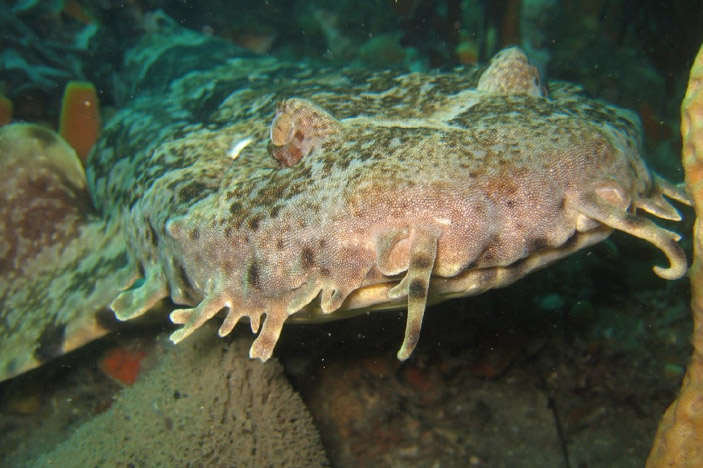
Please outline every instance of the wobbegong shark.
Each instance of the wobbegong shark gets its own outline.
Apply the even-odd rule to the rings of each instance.
[[[518,47],[502,50],[485,66],[421,73],[322,68],[241,54],[232,46],[195,33],[165,34],[153,31],[127,54],[122,104],[106,125],[83,169],[69,146],[50,130],[31,124],[14,124],[0,130],[0,152],[3,174],[0,213],[0,379],[10,378],[109,332],[109,316],[125,322],[147,314],[161,303],[171,308],[170,320],[179,326],[170,337],[175,344],[221,313],[219,336],[226,336],[243,320],[257,336],[249,356],[266,361],[272,354],[285,323],[338,319],[374,310],[407,308],[406,328],[397,358],[407,359],[418,342],[426,305],[503,287],[574,252],[606,239],[615,229],[643,239],[664,253],[669,264],[653,267],[656,274],[669,280],[683,276],[688,265],[677,234],[659,226],[645,214],[677,222],[682,217],[665,197],[690,205],[686,193],[649,170],[642,156],[642,130],[636,114],[590,97],[576,84],[546,81]]]

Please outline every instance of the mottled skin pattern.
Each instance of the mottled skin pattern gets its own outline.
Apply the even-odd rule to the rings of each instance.
[[[183,325],[171,337],[177,343],[221,310],[227,311],[219,333],[226,336],[240,319],[247,318],[259,335],[249,354],[264,360],[270,357],[285,321],[334,319],[371,309],[408,307],[408,323],[398,358],[407,359],[418,341],[425,305],[449,297],[470,295],[505,285],[576,250],[606,238],[614,227],[648,240],[666,253],[671,266],[654,268],[665,279],[683,276],[687,264],[676,234],[662,229],[641,215],[641,209],[668,219],[680,219],[662,195],[686,202],[685,194],[649,172],[640,156],[640,128],[634,114],[586,97],[577,86],[555,83],[547,85],[519,49],[507,49],[493,59],[489,68],[408,74],[354,70],[317,70],[260,58],[234,58],[174,80],[167,91],[148,91],[124,108],[109,122],[87,168],[88,182],[98,212],[118,226],[130,256],[126,270],[143,277],[108,303],[121,321],[142,315],[165,297],[182,307],[171,313],[172,322]]]
[[[106,298],[129,285],[135,275],[127,266],[129,258],[117,223],[105,220],[92,208],[83,170],[75,152],[52,131],[35,125],[16,124],[0,129],[0,227],[0,379],[7,378],[57,356],[105,333],[105,324],[100,318],[108,315]]]

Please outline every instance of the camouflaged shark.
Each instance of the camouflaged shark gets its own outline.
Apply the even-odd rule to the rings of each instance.
[[[650,242],[667,256],[670,265],[653,269],[661,278],[676,279],[686,272],[686,260],[675,233],[659,227],[643,214],[679,221],[680,215],[663,196],[689,204],[687,195],[649,170],[642,157],[641,130],[636,114],[588,97],[578,85],[546,82],[518,47],[501,51],[484,67],[417,73],[312,68],[261,57],[228,57],[232,50],[194,33],[178,38],[147,37],[127,60],[133,86],[122,89],[127,99],[106,126],[83,171],[70,150],[54,133],[33,125],[12,125],[0,133],[4,198],[0,211],[0,340],[0,379],[13,376],[105,333],[105,311],[124,321],[143,315],[165,300],[174,306],[169,318],[180,327],[170,337],[175,344],[223,310],[219,336],[226,336],[243,319],[259,334],[250,351],[251,358],[269,359],[285,322],[336,319],[372,310],[407,308],[407,324],[398,359],[408,359],[418,340],[426,304],[504,286],[571,253],[605,239],[615,228]]]

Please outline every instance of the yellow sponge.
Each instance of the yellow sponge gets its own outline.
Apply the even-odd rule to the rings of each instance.
[[[686,186],[693,200],[697,219],[694,225],[694,260],[689,272],[692,291],[691,305],[693,316],[694,327],[692,340],[694,351],[685,376],[679,397],[667,410],[659,425],[653,446],[647,461],[646,468],[703,468],[703,45],[697,55],[691,70],[687,92],[682,105],[682,118],[681,127],[683,142],[682,161],[685,171]]]

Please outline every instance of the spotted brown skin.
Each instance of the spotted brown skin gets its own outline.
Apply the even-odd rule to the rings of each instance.
[[[244,318],[258,335],[249,355],[266,361],[271,355],[285,322],[336,319],[372,310],[408,307],[405,336],[397,357],[407,359],[418,341],[426,304],[504,286],[577,250],[605,239],[614,227],[647,240],[666,253],[670,266],[654,268],[658,275],[671,279],[683,276],[687,265],[676,234],[659,227],[641,212],[668,219],[681,219],[664,196],[688,203],[686,195],[648,170],[641,156],[641,130],[635,114],[586,97],[579,87],[564,83],[546,84],[519,48],[500,52],[487,67],[428,73],[369,72],[361,70],[314,70],[265,58],[232,59],[173,80],[166,91],[152,92],[130,102],[108,123],[87,168],[88,182],[96,208],[110,226],[116,226],[129,258],[124,270],[141,278],[104,299],[121,321],[141,316],[166,298],[179,306],[169,317],[181,327],[170,337],[177,343],[223,309],[227,312],[218,333],[224,337]]]
[[[54,132],[39,125],[16,123],[0,129],[0,297],[0,380],[16,375],[82,345],[88,340],[107,332],[114,320],[103,321],[108,303],[107,298],[128,286],[134,278],[124,243],[116,223],[100,218],[91,205],[84,172],[74,150]]]
[[[219,333],[226,336],[243,317],[259,335],[251,350],[251,357],[269,358],[286,320],[317,320],[344,316],[371,308],[408,307],[408,321],[399,359],[407,359],[417,342],[426,303],[452,296],[473,294],[504,285],[575,250],[603,239],[613,227],[649,240],[666,253],[672,265],[667,268],[655,267],[658,274],[669,279],[683,275],[686,263],[675,234],[662,229],[639,214],[639,208],[673,220],[679,216],[661,194],[685,201],[685,195],[649,172],[640,156],[640,127],[633,114],[585,97],[576,86],[554,84],[550,96],[538,72],[519,49],[506,49],[485,70],[463,70],[448,74],[368,74],[358,71],[299,73],[277,80],[274,69],[245,86],[235,84],[203,124],[180,132],[134,164],[158,175],[128,189],[140,197],[123,218],[129,241],[145,274],[145,283],[120,295],[111,305],[121,320],[143,314],[156,300],[167,296],[182,307],[170,314],[173,322],[184,325],[171,336],[176,343],[224,308],[227,312]],[[227,153],[246,140],[233,159]],[[184,78],[183,89],[198,88]],[[116,187],[118,198],[130,195]]]

